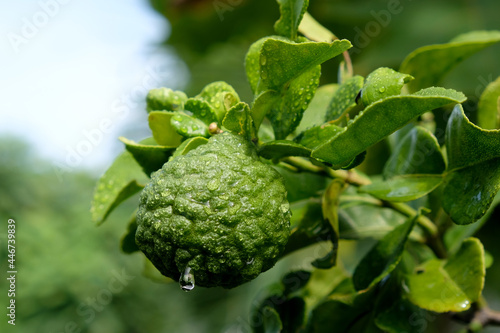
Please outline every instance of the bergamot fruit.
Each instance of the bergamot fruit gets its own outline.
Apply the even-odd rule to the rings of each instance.
[[[241,136],[226,132],[211,137],[207,143],[169,161],[159,170],[152,174],[151,180],[141,194],[137,220],[136,244],[163,275],[189,284],[194,276],[197,285],[208,287],[220,286],[231,288],[253,279],[276,263],[288,240],[290,213],[282,176],[270,166],[261,162],[252,143]]]

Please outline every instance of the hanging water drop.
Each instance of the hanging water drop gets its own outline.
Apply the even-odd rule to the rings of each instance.
[[[179,281],[180,286],[182,290],[187,292],[193,290],[195,286],[195,281],[193,273],[191,271],[191,267],[187,266],[184,271],[181,275]]]

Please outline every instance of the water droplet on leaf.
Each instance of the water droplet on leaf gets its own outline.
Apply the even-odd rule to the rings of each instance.
[[[207,188],[211,191],[214,191],[218,189],[220,185],[220,183],[218,179],[214,179],[212,180],[207,184]]]
[[[180,286],[182,290],[187,292],[193,290],[195,286],[195,282],[194,275],[191,271],[191,267],[187,266],[184,271],[181,275],[179,281]]]

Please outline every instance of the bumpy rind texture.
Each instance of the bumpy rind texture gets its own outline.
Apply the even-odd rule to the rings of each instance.
[[[177,280],[186,267],[190,267],[198,286],[210,287],[219,286],[231,288],[253,279],[276,263],[288,240],[290,212],[282,177],[271,166],[261,163],[252,144],[242,137],[234,134],[224,133],[213,136],[206,144],[173,159],[152,175],[151,181],[142,192],[137,217],[138,227],[135,240],[139,247],[163,275]]]

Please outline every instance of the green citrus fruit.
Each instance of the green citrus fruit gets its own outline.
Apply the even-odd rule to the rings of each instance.
[[[252,143],[241,136],[225,132],[211,137],[208,143],[173,159],[152,175],[151,181],[144,189],[141,195],[137,221],[136,243],[162,274],[173,279],[191,279],[193,275],[197,285],[208,287],[219,286],[231,288],[253,279],[276,263],[288,240],[290,213],[282,176],[270,166],[261,162]]]

